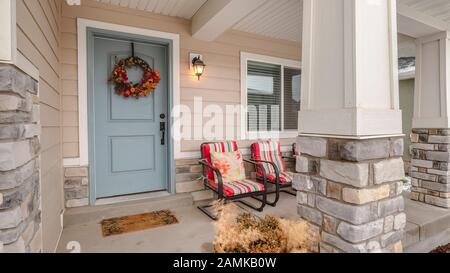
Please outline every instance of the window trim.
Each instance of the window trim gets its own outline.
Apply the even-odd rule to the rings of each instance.
[[[284,69],[285,67],[302,70],[302,63],[291,59],[287,59],[245,52],[241,52],[240,57],[241,83],[241,103],[243,110],[241,113],[241,139],[246,140],[250,138],[250,134],[256,134],[265,138],[294,138],[298,136],[298,130],[284,130]],[[280,111],[281,115],[281,125],[282,130],[278,132],[264,132],[262,131],[258,132],[248,131],[247,120],[247,108],[248,104],[247,95],[247,70],[248,61],[262,62],[281,66],[281,107]]]

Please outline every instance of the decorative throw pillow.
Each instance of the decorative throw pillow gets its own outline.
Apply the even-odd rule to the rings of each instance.
[[[236,151],[232,152],[211,152],[211,161],[213,166],[219,169],[222,176],[222,182],[230,182],[237,181],[245,179],[245,171],[242,154],[240,151]],[[215,174],[216,183],[218,180]]]

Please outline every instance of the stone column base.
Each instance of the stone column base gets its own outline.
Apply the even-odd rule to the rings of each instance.
[[[404,168],[402,157],[403,153],[403,141],[402,137],[394,138],[383,138],[368,140],[359,140],[298,136],[297,145],[301,154],[297,159],[296,173],[293,187],[297,190],[298,212],[301,217],[310,223],[319,235],[320,239],[316,243],[316,249],[321,252],[402,252],[401,240],[406,222],[406,216],[404,212],[404,201],[402,195],[403,188]]]
[[[411,152],[412,156],[410,172],[412,186],[411,199],[417,201],[445,208],[450,208],[450,129],[413,129],[411,136]]]

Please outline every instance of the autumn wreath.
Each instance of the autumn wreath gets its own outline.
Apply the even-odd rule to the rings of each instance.
[[[147,96],[154,90],[156,89],[158,84],[160,81],[160,73],[157,71],[151,69],[147,62],[142,59],[138,57],[130,57],[125,59],[120,60],[115,66],[110,79],[108,80],[115,83],[115,89],[116,93],[125,97],[134,97],[137,99],[140,97]],[[133,66],[137,66],[143,69],[143,77],[139,83],[133,84],[128,78],[126,69]]]

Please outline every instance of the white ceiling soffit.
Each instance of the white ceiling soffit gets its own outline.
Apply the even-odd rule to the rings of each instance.
[[[236,30],[253,33],[269,37],[299,42],[301,41],[302,31],[303,0],[269,0],[243,19],[232,28]]]
[[[206,41],[213,41],[223,33],[232,27],[237,23],[267,2],[269,0],[209,0],[199,9],[192,19],[192,35],[194,38]]]
[[[128,8],[141,10],[163,15],[178,17],[187,19],[191,19],[194,15],[207,0],[95,0],[98,2],[115,5]]]
[[[450,0],[397,0],[398,20],[398,29],[400,33],[416,38],[434,34],[441,31],[446,31],[450,30]]]

